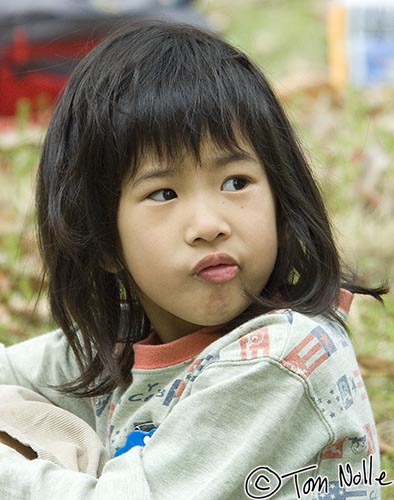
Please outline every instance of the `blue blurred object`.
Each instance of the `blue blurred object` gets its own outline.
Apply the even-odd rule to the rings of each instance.
[[[125,445],[117,450],[113,456],[116,457],[121,455],[128,451],[135,446],[139,446],[144,447],[150,439],[154,433],[155,433],[156,429],[152,429],[148,432],[139,429],[135,429],[128,436]]]

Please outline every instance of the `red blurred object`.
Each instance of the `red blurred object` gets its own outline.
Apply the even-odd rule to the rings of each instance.
[[[32,113],[39,111],[48,106],[53,102],[62,90],[66,83],[70,73],[77,63],[100,39],[64,39],[36,42],[30,40],[27,31],[22,27],[16,27],[13,32],[12,43],[2,48],[0,71],[0,116],[13,115],[17,108],[18,101],[22,98],[29,100]]]
[[[191,7],[192,0],[166,0],[164,5],[163,0],[124,0],[120,3],[109,0],[101,0],[97,3],[90,0],[14,0],[0,2],[0,117],[3,124],[6,117],[14,116],[19,100],[23,98],[29,101],[31,118],[35,118],[44,111],[49,109],[64,87],[72,71],[79,61],[84,56],[101,40],[111,32],[132,21],[143,18],[163,18],[205,26],[205,19]]]

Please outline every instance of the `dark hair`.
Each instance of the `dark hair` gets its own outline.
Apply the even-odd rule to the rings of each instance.
[[[54,318],[66,335],[80,365],[81,377],[61,387],[67,393],[82,396],[100,395],[129,380],[134,358],[132,344],[148,336],[150,325],[133,291],[132,280],[123,263],[116,221],[122,182],[134,172],[146,151],[155,151],[159,157],[173,158],[186,148],[198,161],[202,142],[209,135],[219,146],[238,151],[237,130],[251,144],[265,168],[276,200],[279,249],[274,271],[259,297],[253,297],[253,305],[232,326],[256,313],[256,304],[261,312],[280,307],[290,307],[303,313],[333,315],[333,307],[338,301],[340,287],[380,298],[385,288],[370,289],[350,283],[344,276],[321,195],[292,129],[282,108],[262,73],[243,53],[214,34],[190,26],[158,21],[144,21],[130,26],[109,38],[89,53],[76,68],[57,106],[46,137],[39,169],[37,188],[38,236],[49,284],[50,307]],[[119,339],[123,342],[123,349],[117,349]],[[116,273],[110,272],[110,267],[121,270]]]

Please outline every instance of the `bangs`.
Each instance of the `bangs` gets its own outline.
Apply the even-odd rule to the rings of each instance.
[[[170,162],[186,152],[191,153],[199,164],[201,144],[209,137],[219,148],[234,151],[240,151],[240,131],[246,132],[247,125],[256,121],[258,95],[262,95],[261,83],[256,76],[256,70],[245,56],[215,37],[200,33],[191,26],[175,25],[170,28],[165,24],[162,29],[159,22],[134,36],[133,30],[123,42],[129,47],[134,47],[134,55],[125,51],[119,55],[122,48],[113,43],[113,57],[117,53],[117,65],[111,57],[111,50],[106,49],[102,56],[108,60],[102,61],[104,78],[95,84],[95,92],[101,101],[100,106],[94,105],[95,109],[99,109],[101,124],[109,124],[111,129],[104,132],[106,137],[112,136],[117,143],[115,150],[123,152],[128,164],[128,172],[123,174],[132,176],[141,160],[147,153],[156,155],[159,159]]]

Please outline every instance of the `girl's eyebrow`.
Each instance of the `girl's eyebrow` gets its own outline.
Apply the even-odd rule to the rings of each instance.
[[[132,182],[134,188],[142,182],[152,179],[159,178],[169,177],[174,175],[175,173],[179,171],[179,168],[169,167],[165,167],[167,168],[163,168],[148,170],[142,173],[135,178]]]
[[[214,158],[211,162],[214,168],[219,168],[231,163],[239,162],[244,161],[248,161],[257,164],[259,163],[256,157],[246,151],[242,150],[241,151],[231,152],[227,152]],[[166,167],[162,168],[157,168],[150,170],[144,172],[137,176],[133,183],[134,188],[142,182],[148,180],[152,179],[170,177],[174,175],[181,170],[179,167]]]
[[[239,150],[241,151],[227,152],[217,157],[213,161],[213,166],[218,167],[224,166],[230,163],[238,162],[243,161],[250,161],[255,163],[259,163],[256,157],[244,150]]]

